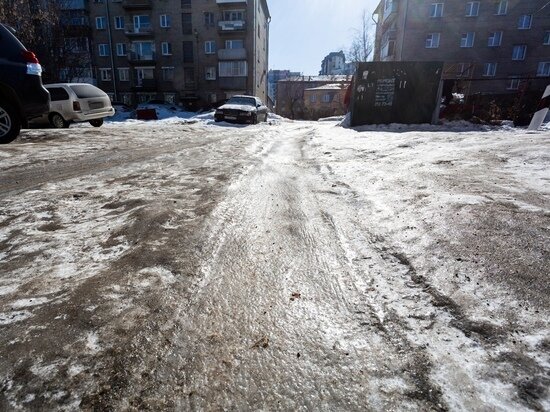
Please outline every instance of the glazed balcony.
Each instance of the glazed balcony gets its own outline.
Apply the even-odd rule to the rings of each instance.
[[[246,22],[243,20],[223,20],[218,22],[218,26],[219,32],[224,33],[241,32],[246,30]]]

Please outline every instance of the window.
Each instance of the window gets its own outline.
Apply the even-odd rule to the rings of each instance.
[[[226,21],[241,21],[245,20],[245,14],[244,10],[225,10],[223,14],[223,20]]]
[[[392,56],[395,54],[395,40],[388,40],[388,41],[384,46],[382,49],[381,53],[383,58],[387,57]]]
[[[101,17],[96,17],[95,22],[96,20],[96,29],[100,30],[104,30],[106,27],[106,18],[103,16],[99,16]]]
[[[429,33],[426,38],[425,45],[426,48],[438,48],[439,46],[440,37],[440,33]]]
[[[116,50],[117,56],[126,56],[127,54],[127,45],[124,43],[117,43],[116,46]]]
[[[103,81],[110,81],[112,80],[111,69],[109,68],[101,68],[99,69],[100,73],[100,79]]]
[[[205,72],[205,79],[208,80],[215,80],[216,78],[216,67],[214,66],[209,66],[211,67],[206,67]]]
[[[183,44],[183,63],[193,63],[194,61],[193,48],[193,42],[191,41],[184,41]]]
[[[544,45],[550,45],[550,31],[546,31],[544,35],[543,44]]]
[[[247,61],[223,61],[219,63],[219,77],[242,77],[247,76]]]
[[[89,51],[89,44],[87,38],[83,37],[68,37],[70,38],[65,38],[64,43],[64,49],[73,53],[81,53]]]
[[[479,15],[479,5],[480,5],[479,1],[476,1],[472,2],[468,2],[466,5],[466,16],[469,17],[474,17]]]
[[[154,57],[155,47],[153,42],[133,42],[132,45],[132,50],[134,53],[134,58],[138,60],[152,60]]]
[[[464,48],[468,48],[473,47],[474,44],[475,32],[469,32],[467,33],[463,33],[461,38],[460,47]]]
[[[332,102],[333,98],[332,94],[327,94],[329,93],[325,94],[324,93],[322,101],[325,103],[329,103]]]
[[[129,68],[118,68],[118,77],[121,82],[125,82],[130,80],[129,75]]]
[[[485,63],[484,66],[483,72],[483,76],[493,77],[496,73],[497,63],[492,62],[490,63]]]
[[[162,80],[165,81],[172,81],[174,78],[174,72],[175,68],[173,67],[163,67],[161,68],[162,74]]]
[[[146,15],[137,15],[133,17],[134,27],[134,29],[136,33],[141,32],[145,31],[139,29],[150,29],[151,25],[150,16]]]
[[[181,0],[181,8],[191,8],[191,0]]]
[[[160,27],[164,28],[168,28],[171,27],[170,15],[160,15]]]
[[[456,73],[457,77],[469,77],[471,73],[472,64],[470,63],[458,63],[457,65],[457,69]]]
[[[109,46],[108,44],[99,44],[98,46],[99,52],[99,56],[106,57],[104,56],[109,56],[110,53]]]
[[[50,97],[51,101],[59,101],[68,100],[70,97],[66,90],[60,87],[48,87],[48,90],[50,94]]]
[[[172,52],[171,43],[167,42],[162,42],[161,45],[161,49],[162,55],[167,56],[172,55]]]
[[[192,14],[190,13],[182,13],[182,33],[185,35],[189,35],[193,34],[192,18]]]
[[[204,12],[204,22],[206,26],[214,26],[215,24],[215,20],[214,13],[210,12]]]
[[[174,93],[164,93],[164,101],[171,104],[176,104],[176,94]]]
[[[215,41],[205,41],[204,46],[205,54],[215,54],[216,52],[216,45]]]
[[[515,90],[519,89],[519,87],[521,80],[518,78],[513,77],[511,78],[510,79],[507,88],[507,89],[511,90]]]
[[[184,87],[189,88],[194,88],[195,86],[195,75],[194,68],[184,68]]]
[[[317,99],[317,98],[316,94],[312,93],[310,96],[310,101],[311,103],[315,103]]]
[[[116,30],[120,30],[124,29],[125,26],[124,21],[124,17],[122,16],[115,16],[114,20],[115,24],[115,28]]]
[[[532,28],[531,27],[532,15],[523,15],[519,17],[518,22],[518,29],[523,29],[523,30]]]
[[[240,39],[236,40],[226,40],[225,43],[225,48],[228,49],[240,49],[244,48],[244,40]]]
[[[502,0],[496,3],[496,15],[506,15],[507,13],[508,1],[506,0]]]
[[[500,32],[493,32],[489,34],[488,41],[488,46],[491,47],[497,47],[501,45],[502,37],[502,31],[498,31]]]
[[[430,17],[435,18],[442,17],[443,15],[443,3],[432,3],[430,7]]]
[[[525,60],[527,48],[527,45],[516,45],[513,47],[512,60],[519,61]]]
[[[141,87],[144,85],[144,81],[148,82],[146,83],[151,83],[151,82],[155,77],[154,68],[144,67],[140,68],[136,68],[134,73],[135,73],[136,86]]]
[[[538,76],[542,76],[546,77],[550,76],[550,62],[540,62],[538,66],[537,75]]]

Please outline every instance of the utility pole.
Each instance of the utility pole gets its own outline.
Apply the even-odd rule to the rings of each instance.
[[[110,16],[109,1],[105,1],[106,15],[107,23],[107,27],[109,42],[109,49],[111,63],[113,91],[115,101],[119,101],[118,100],[116,81],[116,71],[114,59],[114,46],[112,37],[111,18]]]

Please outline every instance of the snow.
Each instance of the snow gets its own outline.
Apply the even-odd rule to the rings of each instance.
[[[83,328],[70,355],[58,363],[34,356],[29,370],[49,388],[51,399],[60,399],[65,392],[50,384],[63,370],[63,384],[93,378],[89,368],[125,334],[125,328],[148,326],[157,308],[170,313],[174,300],[176,332],[168,336],[174,343],[173,359],[185,348],[187,358],[200,357],[188,372],[199,382],[220,377],[237,392],[251,387],[251,376],[243,376],[254,362],[269,371],[259,377],[282,386],[281,397],[288,407],[300,391],[312,409],[319,405],[314,387],[324,385],[334,373],[339,379],[356,378],[366,406],[389,410],[387,400],[395,397],[410,410],[427,406],[403,395],[416,389],[407,368],[417,367],[411,354],[425,354],[427,380],[442,391],[441,400],[452,410],[516,410],[524,408],[510,374],[529,373],[511,362],[494,360],[510,352],[529,359],[541,374],[548,371],[548,308],[495,280],[499,258],[481,250],[469,251],[469,225],[480,231],[480,250],[506,235],[511,249],[516,233],[491,225],[497,217],[510,213],[505,223],[524,222],[522,234],[548,230],[550,187],[548,176],[550,126],[533,133],[506,125],[497,127],[450,121],[441,125],[376,125],[351,128],[339,127],[346,119],[332,117],[321,122],[294,122],[270,113],[269,124],[238,126],[213,122],[213,111],[199,114],[162,112],[160,121],[108,121],[99,131],[85,124],[65,131],[27,131],[17,144],[4,146],[0,152],[2,170],[60,164],[64,157],[88,159],[108,153],[110,166],[92,173],[40,183],[25,191],[15,186],[2,200],[0,215],[0,264],[9,269],[0,276],[0,326],[18,334],[4,345],[17,346],[49,330],[49,322],[22,328],[43,308],[52,308],[51,325],[74,322],[74,307],[63,307],[72,292],[88,281],[92,290],[104,272],[120,277],[102,289],[101,298],[92,302],[87,294],[79,297]],[[184,276],[171,266],[195,233],[187,224],[204,221],[202,244],[193,251],[198,256],[188,294],[177,295]],[[135,266],[119,264],[136,246],[135,239],[123,229],[135,225],[146,247],[141,250],[158,258]],[[168,146],[172,150],[118,165],[116,156],[131,156],[127,143],[145,152]],[[151,226],[138,226],[141,218],[162,208],[165,213],[150,223],[161,229],[162,237],[146,240]],[[497,340],[486,342],[468,328],[468,323],[505,331]],[[337,380],[323,395],[348,400],[357,388],[341,389]],[[217,198],[211,189],[217,180],[228,179],[220,191],[221,200],[205,212],[196,207]],[[271,345],[265,350],[244,351],[269,332]],[[38,392],[8,398],[14,407],[37,399]],[[256,294],[262,282],[285,297],[282,304],[277,296]],[[200,175],[198,170],[219,168],[234,160],[236,168]],[[10,373],[3,371],[4,390],[16,392]],[[239,366],[237,371],[219,373],[219,365],[227,361]],[[177,253],[170,255],[165,246],[171,238],[178,238]],[[542,261],[525,254],[517,258],[535,266]],[[255,335],[241,334],[243,318]],[[543,255],[546,245],[541,243],[531,251]],[[204,339],[215,340],[215,332],[224,338],[209,346]],[[288,386],[283,385],[291,370],[296,372]],[[541,409],[548,408],[547,395],[542,394]],[[290,303],[288,297],[297,291],[302,296]],[[367,371],[361,382],[358,369]],[[294,353],[301,352],[300,365]]]

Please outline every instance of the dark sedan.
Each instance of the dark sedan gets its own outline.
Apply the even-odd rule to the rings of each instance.
[[[238,95],[231,98],[223,105],[218,108],[215,113],[215,121],[217,122],[224,121],[238,123],[246,123],[255,124],[261,121],[267,121],[268,112],[268,108],[262,103],[260,99],[254,96]]]

